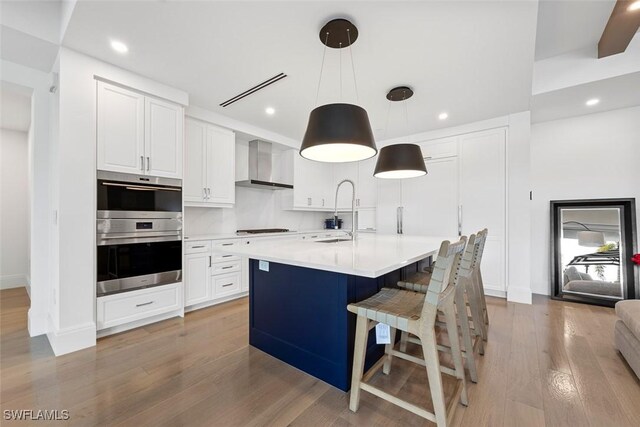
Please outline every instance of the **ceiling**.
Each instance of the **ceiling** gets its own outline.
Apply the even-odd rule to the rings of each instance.
[[[0,85],[0,128],[15,131],[28,132],[31,121],[31,97],[27,90],[18,86],[3,82]]]
[[[326,21],[335,17],[348,17],[359,27],[360,35],[352,51],[360,96],[356,101],[348,50],[342,51],[343,102],[358,102],[368,110],[376,139],[388,138],[477,121],[529,109],[537,13],[537,3],[516,1],[474,2],[356,2],[305,1],[301,2],[142,2],[85,1],[77,3],[63,39],[63,45],[189,92],[192,104],[297,140],[302,138],[310,110],[314,108],[323,49],[317,33]],[[328,49],[318,104],[340,101],[339,51]],[[401,105],[393,105],[387,127],[388,102],[384,96],[389,89],[400,84],[410,85],[417,93],[407,102],[408,120],[406,124]],[[287,73],[287,78],[226,108],[217,104],[281,72]],[[124,55],[116,54],[108,45],[113,38],[128,44],[129,52]],[[439,121],[437,117],[443,110],[449,114],[449,120]],[[276,113],[270,117],[264,113],[267,106],[275,108]]]
[[[557,0],[551,1],[543,0],[539,1],[535,53],[535,59],[540,60],[577,50],[596,46],[603,32],[615,4],[617,0]]]
[[[633,88],[640,88],[640,71],[612,78],[592,82],[585,84],[570,87],[537,95],[532,98],[531,117],[533,123],[548,121],[623,108],[631,107],[640,105],[640,90],[629,90]],[[595,98],[601,100],[597,105],[589,107],[585,105],[586,101]]]

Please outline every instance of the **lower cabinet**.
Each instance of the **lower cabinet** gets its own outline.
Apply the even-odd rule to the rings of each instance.
[[[185,256],[184,274],[185,292],[185,306],[189,306],[205,302],[211,299],[210,279],[211,255],[208,253],[198,253],[194,254],[189,254]]]
[[[120,293],[97,298],[97,330],[100,330],[129,323],[150,317],[182,309],[183,305],[182,290],[182,283],[175,283],[166,285],[133,291]]]

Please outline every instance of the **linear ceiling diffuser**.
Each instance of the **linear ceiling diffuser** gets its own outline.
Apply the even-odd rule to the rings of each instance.
[[[240,100],[281,80],[287,77],[287,75],[283,73],[280,73],[247,90],[219,104],[221,107],[226,107]]]
[[[301,156],[311,160],[326,162],[349,162],[362,160],[375,156],[377,151],[367,112],[361,106],[345,103],[333,103],[317,107],[310,113],[309,120],[300,151]],[[358,30],[350,21],[343,19],[335,19],[327,23],[320,31],[320,39],[325,46],[316,99],[317,103],[325,56],[327,47],[338,49],[348,47],[351,54],[351,46],[356,40],[358,36]],[[351,56],[354,83],[356,81],[352,54]]]

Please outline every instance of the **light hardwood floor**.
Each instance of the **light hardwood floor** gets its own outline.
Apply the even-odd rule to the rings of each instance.
[[[96,347],[55,359],[45,337],[29,338],[26,331],[26,318],[29,301],[23,288],[0,291],[0,409],[69,409],[71,419],[55,425],[187,426],[227,426],[238,425],[263,426],[434,425],[364,392],[358,414],[348,410],[348,395],[248,346],[248,307],[246,299],[190,313],[183,319],[174,319],[99,340]],[[469,384],[469,408],[459,407],[454,420],[454,426],[640,426],[640,383],[613,346],[614,313],[612,309],[552,301],[542,297],[535,297],[533,306],[515,304],[492,298],[488,300],[491,322],[485,356],[478,359],[479,384]],[[426,404],[428,393],[425,369],[395,358],[391,376],[377,374],[373,381],[384,389],[417,403]],[[25,422],[12,423],[2,420],[2,425],[29,425]]]

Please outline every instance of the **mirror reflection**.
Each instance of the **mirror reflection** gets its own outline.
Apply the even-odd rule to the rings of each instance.
[[[561,274],[562,292],[567,293],[595,296],[603,298],[623,299],[623,283],[621,271],[620,243],[621,239],[621,213],[619,208],[562,208],[561,213],[561,229],[560,244],[561,256],[559,273]]]

